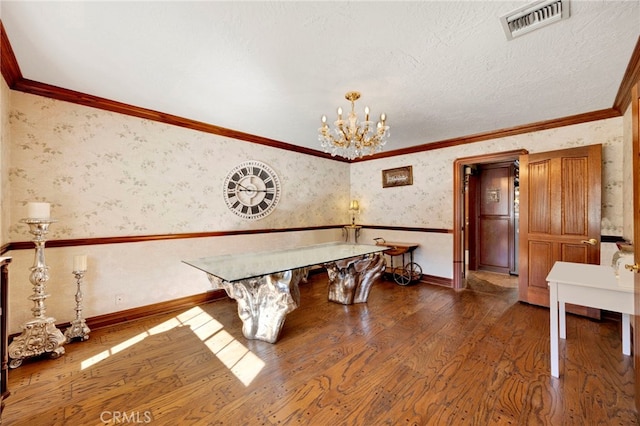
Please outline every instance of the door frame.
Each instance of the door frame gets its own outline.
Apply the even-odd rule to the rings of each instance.
[[[452,288],[456,290],[463,290],[465,260],[464,247],[465,226],[464,173],[465,166],[470,166],[476,164],[486,164],[513,161],[518,160],[520,155],[524,155],[530,153],[525,149],[519,149],[510,151],[486,154],[475,156],[456,159],[453,164],[454,202],[453,249],[453,277]]]
[[[632,192],[633,200],[632,204],[633,208],[633,227],[632,234],[634,241],[634,264],[640,264],[640,227],[638,224],[640,221],[640,176],[637,175],[640,170],[640,79],[632,88],[631,93],[632,127],[632,165],[633,187]],[[640,312],[640,273],[634,274],[634,306],[636,314],[634,321],[633,334],[633,359],[635,367],[635,395],[636,409],[640,411],[640,326],[638,312]]]

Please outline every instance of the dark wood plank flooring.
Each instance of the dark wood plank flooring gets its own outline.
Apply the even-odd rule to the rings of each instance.
[[[567,317],[568,340],[561,342],[561,378],[551,378],[549,371],[549,310],[517,302],[517,289],[494,288],[490,286],[458,292],[424,283],[403,287],[384,280],[374,284],[368,303],[348,306],[327,302],[326,274],[317,274],[301,287],[301,307],[289,314],[277,344],[244,339],[234,300],[222,300],[186,310],[92,331],[89,341],[68,344],[63,358],[27,360],[21,367],[10,371],[9,386],[12,392],[3,414],[4,425],[92,425],[115,424],[190,425],[582,425],[587,424],[638,425],[634,402],[634,380],[632,358],[621,355],[620,322],[608,318],[598,322],[574,316]]]

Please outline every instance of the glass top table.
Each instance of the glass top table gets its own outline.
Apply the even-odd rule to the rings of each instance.
[[[389,248],[384,246],[342,243],[327,243],[280,250],[250,253],[229,254],[182,261],[185,263],[228,282],[232,282],[252,278],[303,268],[384,251]]]
[[[342,243],[337,242],[286,249],[276,249],[264,252],[229,254],[182,261],[187,264],[205,272],[214,288],[223,288],[229,297],[236,300],[238,304],[238,313],[243,323],[243,335],[249,339],[258,339],[271,343],[275,343],[283,326],[286,315],[297,308],[300,302],[300,295],[298,284],[306,274],[305,268],[316,265],[323,265],[328,273],[329,301],[345,304],[362,303],[366,302],[372,284],[382,273],[385,267],[385,260],[381,252],[389,248],[385,246]]]

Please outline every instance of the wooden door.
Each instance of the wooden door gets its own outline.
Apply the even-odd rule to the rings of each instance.
[[[514,264],[515,241],[514,222],[514,193],[515,165],[511,162],[484,165],[480,167],[478,195],[477,238],[476,243],[478,262],[478,269],[491,271],[505,274],[509,274]]]
[[[632,164],[633,186],[633,222],[634,262],[636,266],[640,265],[640,89],[637,83],[633,88],[631,100],[632,106],[632,134],[633,156]],[[640,412],[640,306],[640,274],[636,268],[636,273],[634,279],[634,302],[636,315],[634,320],[633,335],[634,349],[633,353],[635,368],[635,389],[636,407]]]
[[[546,278],[555,261],[600,264],[601,180],[601,145],[594,145],[542,153],[524,155],[520,157],[520,213],[519,296],[521,301],[542,306],[549,306],[549,295]],[[568,306],[566,310],[595,317],[599,317],[599,311],[585,308],[575,309]]]

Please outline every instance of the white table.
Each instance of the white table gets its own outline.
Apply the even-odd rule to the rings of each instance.
[[[559,338],[566,339],[566,319],[565,304],[569,303],[622,313],[622,346],[623,354],[630,355],[630,315],[634,315],[634,293],[633,286],[621,285],[612,267],[608,266],[562,262],[556,262],[547,277],[550,293],[550,335],[551,357],[551,375],[559,378]]]

